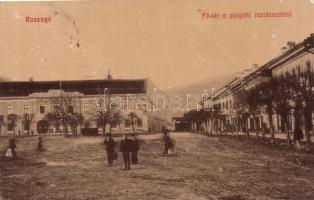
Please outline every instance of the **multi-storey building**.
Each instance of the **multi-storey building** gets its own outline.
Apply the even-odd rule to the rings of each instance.
[[[80,124],[80,128],[100,128],[97,122],[97,113],[107,109],[101,106],[101,102],[106,102],[116,106],[116,111],[121,113],[121,122],[111,124],[111,130],[113,133],[118,132],[131,132],[134,124],[136,132],[160,132],[163,126],[167,126],[170,122],[170,117],[166,107],[162,109],[158,109],[158,102],[154,99],[156,94],[165,95],[147,79],[129,80],[106,79],[104,80],[79,80],[57,81],[34,81],[0,82],[0,118],[1,128],[0,135],[11,135],[38,134],[38,126],[40,122],[49,120],[48,114],[60,112],[60,106],[67,106],[66,110],[69,114],[78,113],[82,115],[84,119],[82,124]],[[49,124],[49,129],[48,133],[59,133],[65,130],[61,123],[51,125],[49,121],[41,124]],[[135,113],[137,117],[134,123],[130,122],[129,113],[131,112]],[[12,120],[12,114],[17,118]],[[60,117],[62,118],[63,108]]]
[[[309,71],[313,72],[314,55],[314,34],[312,34],[307,38],[304,41],[297,44],[293,42],[288,42],[286,48],[284,48],[282,54],[276,57],[265,64],[259,67],[255,65],[252,71],[234,79],[219,90],[212,96],[207,99],[207,104],[204,108],[208,110],[215,108],[219,108],[218,117],[213,118],[211,115],[205,123],[212,130],[221,131],[229,127],[236,129],[239,125],[241,117],[236,110],[235,101],[238,99],[234,99],[237,93],[242,90],[246,90],[247,91],[262,83],[270,80],[275,77],[284,76],[291,74],[298,76],[305,71]],[[248,116],[246,122],[245,120],[246,127],[253,131],[270,126],[268,117],[266,113],[266,108],[262,108],[255,116]],[[273,126],[276,131],[281,131],[283,128],[282,120],[279,114],[275,112],[273,115]],[[293,131],[294,127],[294,110],[289,117],[289,124],[288,128]],[[313,77],[312,81],[308,81],[308,89],[314,92]],[[305,126],[301,122],[300,127]],[[214,126],[213,128],[209,126]]]

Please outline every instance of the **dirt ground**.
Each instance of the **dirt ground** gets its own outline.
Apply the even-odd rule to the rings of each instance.
[[[302,152],[298,152],[278,148],[276,149],[242,141],[231,137],[211,137],[186,133],[171,133],[176,142],[175,154],[168,156],[161,156],[160,135],[154,135],[140,136],[142,143],[139,155],[139,164],[132,166],[130,171],[122,171],[123,165],[121,154],[111,168],[107,167],[105,150],[102,144],[103,137],[91,137],[65,138],[61,136],[48,136],[43,138],[46,152],[39,154],[34,151],[38,137],[18,138],[17,142],[19,159],[15,161],[0,161],[0,200],[28,200],[71,199],[75,200],[92,199],[120,200],[129,199],[162,200],[166,199],[191,200],[221,199],[219,200],[290,199],[300,200],[305,199],[314,200],[314,155]],[[4,150],[8,142],[7,138],[0,138],[0,151]]]

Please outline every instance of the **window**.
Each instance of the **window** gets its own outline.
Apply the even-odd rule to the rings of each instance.
[[[44,114],[45,112],[45,106],[41,106],[39,107],[40,109],[40,114]]]
[[[89,112],[89,110],[90,112],[89,107],[90,109],[89,104],[84,104],[84,112]]]
[[[125,127],[128,128],[131,126],[131,121],[128,119],[126,119],[125,122]]]
[[[14,125],[15,127],[14,123],[8,123],[7,128],[8,131],[13,131],[14,129]]]
[[[24,123],[24,129],[25,131],[29,131],[30,129],[30,123]]]
[[[54,107],[54,112],[57,112],[55,113],[59,112],[59,104],[55,104]]]
[[[68,111],[69,113],[73,113],[74,111],[73,106],[72,105],[68,107]]]
[[[138,118],[137,119],[137,125],[138,127],[142,127],[142,119]]]
[[[24,105],[24,114],[30,114],[30,106],[28,105]]]
[[[7,105],[7,112],[8,114],[12,114],[13,112],[13,108],[10,104],[8,107]]]
[[[128,101],[124,101],[123,106],[123,111],[128,111],[129,109],[129,102]]]

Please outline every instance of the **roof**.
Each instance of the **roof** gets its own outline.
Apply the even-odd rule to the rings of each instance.
[[[33,93],[46,92],[49,90],[59,90],[61,84],[61,89],[66,92],[79,92],[85,95],[96,95],[104,93],[105,88],[108,88],[108,92],[111,94],[135,94],[146,93],[146,79],[106,79],[102,80],[76,80],[54,81],[30,81],[0,82],[0,97],[26,96],[27,96]]]
[[[218,95],[224,92],[228,87],[228,86],[232,88],[238,86],[239,83],[243,84],[249,82],[259,76],[269,76],[272,74],[268,74],[269,72],[277,67],[279,67],[285,62],[290,59],[291,59],[304,52],[309,51],[305,46],[306,40],[310,39],[312,43],[308,48],[313,48],[314,42],[314,36],[312,33],[307,39],[303,41],[298,43],[292,48],[272,59],[263,65],[242,77],[231,81],[221,88],[218,91],[215,95]]]

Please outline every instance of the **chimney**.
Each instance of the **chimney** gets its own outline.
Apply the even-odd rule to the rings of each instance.
[[[258,64],[253,64],[252,66],[253,70],[257,69],[258,68]]]
[[[296,42],[292,41],[288,41],[287,44],[288,49],[286,50],[291,50],[292,49],[296,46]]]

